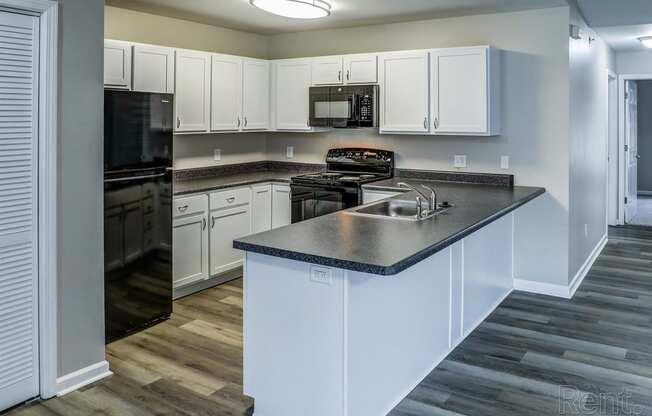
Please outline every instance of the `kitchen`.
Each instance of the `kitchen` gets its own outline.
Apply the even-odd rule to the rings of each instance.
[[[574,55],[569,55],[569,43],[583,50],[597,69],[611,65],[608,45],[568,37],[569,24],[589,30],[575,7],[564,1],[470,11],[436,12],[431,19],[361,20],[327,26],[341,12],[336,3],[323,20],[281,20],[251,2],[236,2],[247,17],[238,25],[221,23],[230,10],[212,15],[199,9],[171,9],[164,0],[133,3],[115,0],[104,6],[103,274],[102,329],[107,355],[73,372],[75,357],[69,356],[60,402],[43,402],[59,413],[79,400],[85,410],[123,406],[123,413],[137,412],[133,396],[119,384],[146,391],[149,412],[156,398],[177,411],[250,412],[263,416],[278,414],[397,414],[411,391],[479,330],[514,290],[571,299],[607,242],[603,202],[590,212],[576,210],[578,198],[607,199],[600,174],[576,188],[577,177],[587,177],[584,164],[571,164],[578,146],[589,145],[573,133],[591,124],[589,118],[573,117],[572,99],[578,86],[571,79]],[[188,408],[177,402],[181,391],[189,394]],[[603,155],[593,154],[581,163],[596,163]],[[247,30],[253,19],[261,26]]]

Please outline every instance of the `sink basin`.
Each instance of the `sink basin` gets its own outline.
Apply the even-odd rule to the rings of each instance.
[[[417,218],[417,205],[416,201],[402,200],[384,200],[373,204],[360,207],[347,212],[348,214],[357,215],[377,217],[381,217],[404,220],[410,220],[414,221],[428,219],[448,209],[448,207],[444,208],[439,208],[432,212],[428,212],[423,218]]]

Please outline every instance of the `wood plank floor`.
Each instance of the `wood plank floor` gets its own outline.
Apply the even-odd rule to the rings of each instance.
[[[425,416],[634,415],[652,415],[652,228],[630,226],[610,229],[609,243],[572,300],[515,292],[392,412],[391,416]],[[243,415],[251,411],[252,401],[241,394],[242,363],[242,295],[241,280],[175,302],[175,315],[170,321],[110,345],[107,355],[115,375],[64,397],[20,407],[12,411],[11,415]]]

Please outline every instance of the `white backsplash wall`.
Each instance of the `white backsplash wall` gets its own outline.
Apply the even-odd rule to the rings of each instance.
[[[225,133],[221,134],[175,135],[174,140],[174,169],[184,169],[214,166],[267,160],[266,133]],[[221,149],[221,161],[214,161],[214,149]]]

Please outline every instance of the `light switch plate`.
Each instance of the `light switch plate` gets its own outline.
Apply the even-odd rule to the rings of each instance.
[[[467,166],[467,156],[465,155],[455,155],[454,158],[454,167],[457,168],[466,168]]]
[[[509,169],[509,156],[503,155],[500,159],[500,165],[501,169]]]
[[[221,149],[214,149],[214,161],[221,161]]]
[[[286,156],[289,160],[290,159],[294,157],[294,146],[287,146],[286,149]]]
[[[328,285],[332,285],[333,283],[332,273],[332,269],[326,267],[318,266],[312,266],[310,270],[310,280],[317,283]]]

